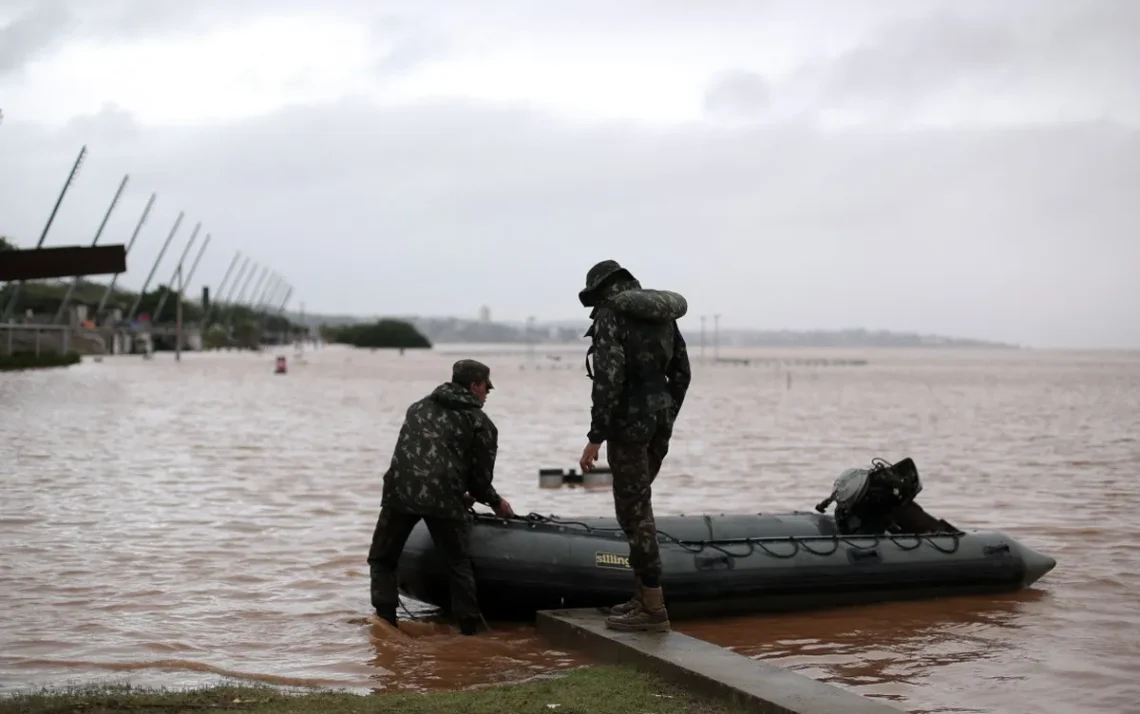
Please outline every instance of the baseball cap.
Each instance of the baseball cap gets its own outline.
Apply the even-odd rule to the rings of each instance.
[[[490,379],[490,368],[481,362],[471,359],[462,359],[454,363],[452,370],[452,381],[464,385],[477,382],[486,381],[488,390],[494,389],[493,385]]]

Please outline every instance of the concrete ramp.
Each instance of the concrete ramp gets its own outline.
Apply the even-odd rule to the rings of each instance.
[[[708,697],[725,701],[747,711],[765,714],[899,714],[901,710],[854,693],[747,657],[704,641],[677,632],[659,633],[624,633],[606,629],[603,616],[595,610],[575,609],[538,612],[536,622],[539,634],[557,647],[583,651],[601,661],[635,666]]]

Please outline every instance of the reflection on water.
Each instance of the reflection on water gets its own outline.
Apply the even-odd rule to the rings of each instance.
[[[454,688],[518,680],[579,664],[580,659],[545,647],[529,628],[492,623],[491,635],[464,639],[452,625],[409,621],[396,633],[370,618],[365,557],[380,498],[380,482],[406,405],[445,379],[455,355],[350,351],[338,348],[309,352],[283,376],[273,374],[273,355],[226,354],[109,358],[63,370],[0,375],[0,477],[0,688],[124,677],[146,685],[198,684],[224,677],[385,690]],[[911,455],[924,477],[926,510],[963,527],[999,528],[1058,560],[1058,566],[1034,590],[1003,597],[965,598],[677,625],[684,631],[918,712],[1140,712],[1139,520],[1140,356],[1127,354],[882,350],[756,350],[762,356],[858,358],[866,366],[696,366],[694,384],[653,499],[658,514],[810,509],[846,467]],[[585,440],[589,388],[578,354],[559,361],[523,354],[489,356],[498,386],[487,407],[502,435],[496,482],[519,512],[609,516],[613,502],[606,491],[538,489],[539,468],[573,468]]]
[[[931,617],[931,603],[893,603],[775,617],[736,618],[719,622],[678,623],[677,630],[822,681],[855,689],[866,696],[888,700],[913,712],[954,711],[985,712],[989,709],[961,705],[949,708],[939,705],[945,694],[930,698],[923,694],[940,682],[950,686],[968,684],[976,701],[990,685],[1004,691],[1010,682],[1026,679],[1016,669],[1036,660],[1020,650],[1029,635],[1021,631],[1033,620],[1026,607],[1047,598],[1042,590],[1029,590],[1009,595],[950,598],[940,601],[937,618]]]
[[[425,621],[400,621],[398,630],[374,615],[365,620],[376,655],[368,664],[380,672],[370,675],[376,688],[391,691],[426,691],[436,689],[467,688],[505,682],[518,682],[556,670],[579,666],[588,662],[585,658],[549,648],[535,633],[533,628],[514,624],[496,624],[490,631],[473,638],[462,636],[453,626]]]

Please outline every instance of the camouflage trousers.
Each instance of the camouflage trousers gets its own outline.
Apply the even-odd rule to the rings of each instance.
[[[653,483],[668,452],[672,431],[672,419],[663,413],[657,420],[657,425],[648,441],[609,441],[607,447],[607,459],[613,475],[613,489],[616,517],[629,542],[631,567],[639,578],[659,578],[662,570],[657,533],[651,501]]]
[[[470,523],[462,520],[451,520],[400,512],[382,507],[376,524],[368,557],[370,570],[371,604],[382,617],[387,613],[394,615],[398,605],[397,568],[400,556],[408,538],[422,517],[436,546],[442,553],[448,570],[451,612],[459,620],[479,617],[475,578],[469,554]]]

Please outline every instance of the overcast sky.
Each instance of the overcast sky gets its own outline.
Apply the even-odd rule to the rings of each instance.
[[[585,317],[575,295],[592,263],[612,257],[629,266],[645,286],[680,290],[690,301],[689,329],[705,314],[720,313],[722,327],[894,329],[993,339],[1043,347],[1140,347],[1140,2],[1117,0],[892,1],[642,0],[369,2],[365,0],[0,0],[0,233],[33,246],[82,144],[89,153],[44,245],[88,244],[124,173],[132,177],[102,242],[126,243],[151,191],[159,198],[129,258],[125,286],[140,287],[180,209],[187,214],[154,279],[166,282],[195,223],[213,237],[191,288],[218,283],[237,249],[286,277],[309,312],[475,315],[484,303],[501,319]]]

